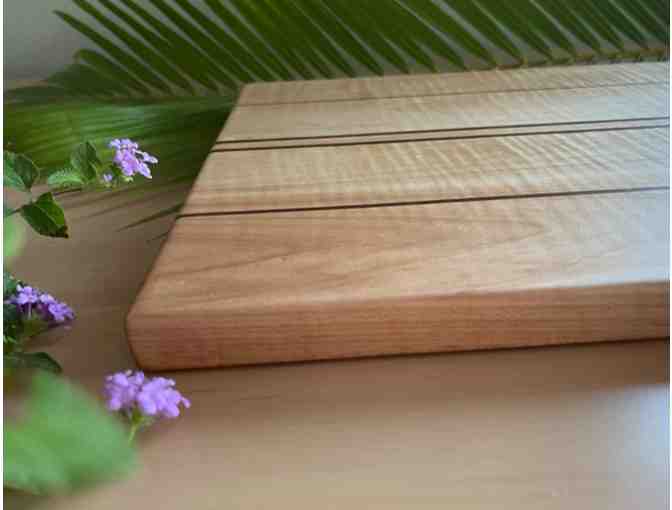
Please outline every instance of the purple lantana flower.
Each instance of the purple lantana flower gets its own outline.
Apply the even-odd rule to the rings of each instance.
[[[144,151],[139,150],[139,145],[135,142],[129,139],[116,139],[109,142],[109,147],[116,149],[115,155],[113,159],[114,164],[118,167],[123,175],[127,179],[131,179],[134,175],[139,174],[150,179],[152,178],[151,172],[148,165],[158,163],[158,159]],[[110,181],[104,176],[106,183]]]
[[[66,303],[58,301],[51,295],[33,287],[18,284],[15,293],[4,302],[7,304],[13,304],[18,308],[24,319],[31,319],[38,318],[46,322],[48,326],[54,326],[68,322],[74,319],[74,312]]]
[[[175,384],[173,380],[161,377],[157,377],[149,380],[142,386],[136,398],[138,407],[143,414],[147,416],[170,418],[175,418],[180,415],[179,405],[181,404],[188,408],[190,407],[190,401],[185,398],[174,388]]]
[[[128,369],[126,372],[120,372],[107,377],[105,385],[105,391],[108,409],[112,411],[131,411],[135,405],[137,396],[146,376],[141,372],[134,373]]]
[[[104,388],[107,407],[110,411],[119,412],[128,419],[131,425],[131,439],[139,428],[150,425],[155,420],[161,418],[177,418],[180,414],[180,404],[188,409],[191,405],[189,400],[182,396],[180,392],[175,389],[175,381],[163,377],[147,378],[142,371],[135,372],[129,370],[107,376]]]

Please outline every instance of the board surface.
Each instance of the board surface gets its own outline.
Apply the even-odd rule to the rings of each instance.
[[[646,63],[353,80],[266,84],[247,87],[208,159],[127,320],[129,341],[139,364],[146,369],[174,369],[406,353],[661,337],[669,332],[669,186],[668,65]]]

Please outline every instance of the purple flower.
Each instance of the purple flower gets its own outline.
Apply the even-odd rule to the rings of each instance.
[[[39,301],[40,295],[38,291],[30,286],[23,286],[19,284],[16,288],[17,294],[9,299],[12,303],[23,306],[24,305],[37,303]]]
[[[190,401],[183,397],[178,391],[174,389],[175,381],[160,377],[156,377],[144,384],[137,396],[137,401],[140,411],[146,416],[170,418],[176,418],[180,413],[178,405],[182,404],[187,408],[191,407]]]
[[[113,179],[113,175],[109,173],[106,173],[102,175],[104,182],[108,183],[112,181]]]
[[[70,321],[74,319],[74,312],[67,304],[58,301],[51,295],[30,286],[24,286],[20,284],[16,288],[16,292],[5,302],[17,306],[24,319],[39,318],[46,322],[48,326],[55,326]]]
[[[180,415],[179,405],[189,408],[191,403],[174,388],[175,384],[173,380],[161,377],[147,378],[141,371],[133,372],[129,370],[111,375],[106,378],[105,391],[108,409],[112,411],[120,411],[133,420],[137,414],[145,418],[175,418]]]
[[[106,377],[105,390],[108,409],[112,411],[131,411],[135,404],[135,400],[145,379],[144,375],[141,371],[134,374],[130,369],[125,372],[120,372]]]
[[[114,164],[121,170],[122,174],[128,178],[132,178],[134,175],[139,174],[147,178],[152,178],[148,164],[154,164],[158,163],[158,159],[145,152],[139,150],[139,145],[135,142],[129,139],[116,139],[109,142],[109,147],[116,149],[115,155],[113,159]]]

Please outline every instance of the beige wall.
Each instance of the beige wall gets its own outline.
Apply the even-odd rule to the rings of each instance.
[[[4,75],[6,80],[41,78],[61,69],[71,62],[73,53],[87,44],[83,37],[70,28],[51,11],[58,9],[68,12],[77,12],[70,0],[4,0]]]

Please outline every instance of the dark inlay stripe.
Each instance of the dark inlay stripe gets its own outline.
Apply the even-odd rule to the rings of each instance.
[[[463,140],[476,139],[497,138],[544,135],[565,134],[593,132],[656,129],[669,128],[669,124],[660,124],[648,126],[633,126],[594,128],[557,130],[536,132],[532,131],[524,131],[512,133],[492,133],[473,135],[460,135],[440,137],[432,137],[401,139],[369,140],[315,144],[274,145],[268,146],[259,146],[213,149],[210,154],[216,153],[269,150],[310,148],[389,144],[409,143],[435,141]],[[332,137],[325,137],[326,140]]]
[[[415,206],[424,205],[458,203],[485,201],[542,198],[565,196],[599,195],[610,194],[640,192],[669,190],[669,186],[648,186],[650,187],[620,188],[600,190],[575,191],[534,193],[497,196],[469,197],[415,201],[406,201],[363,204],[356,204],[287,208],[228,211],[178,214],[176,219],[195,217],[224,216],[282,213],[308,212],[315,211],[362,209]]]
[[[215,146],[236,143],[268,142],[275,141],[309,140],[360,137],[395,135],[403,134],[434,133],[464,131],[507,129],[542,127],[557,125],[559,126],[566,125],[603,124],[622,122],[651,121],[660,120],[668,120],[670,116],[655,116],[651,117],[629,118],[602,120],[573,121],[525,124],[517,124],[490,126],[482,126],[458,128],[444,128],[417,130],[378,132],[309,136],[266,138],[231,140],[219,141],[215,142]]]

